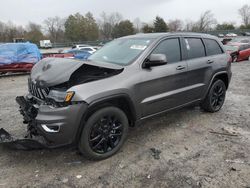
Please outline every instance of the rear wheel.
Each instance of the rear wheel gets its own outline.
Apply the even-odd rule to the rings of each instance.
[[[225,83],[221,80],[216,80],[212,85],[205,99],[202,103],[201,106],[205,111],[212,112],[216,112],[220,110],[224,103],[226,94],[226,88]]]
[[[83,156],[89,159],[94,160],[99,160],[107,158],[115,154],[123,145],[128,133],[128,129],[129,125],[127,117],[125,113],[120,109],[116,107],[105,107],[93,113],[87,121],[83,129],[81,137],[79,144],[79,149]]]

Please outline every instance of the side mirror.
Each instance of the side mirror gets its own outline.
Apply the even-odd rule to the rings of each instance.
[[[151,54],[147,60],[143,63],[143,68],[149,68],[153,66],[159,66],[167,64],[167,58],[165,54]]]

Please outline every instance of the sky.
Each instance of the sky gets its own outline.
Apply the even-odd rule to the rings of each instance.
[[[176,19],[197,21],[201,13],[210,9],[219,23],[226,22],[235,22],[238,26],[241,22],[240,16],[238,14],[238,9],[245,4],[250,4],[250,0],[0,0],[2,3],[0,7],[0,21],[5,22],[9,21],[19,25],[25,25],[32,21],[41,24],[48,17],[53,17],[55,16],[66,17],[77,12],[84,14],[90,11],[97,19],[103,11],[109,13],[114,12],[118,12],[122,14],[124,19],[130,19],[132,22],[135,18],[139,17],[142,22],[151,23],[156,15],[163,17],[166,21]]]

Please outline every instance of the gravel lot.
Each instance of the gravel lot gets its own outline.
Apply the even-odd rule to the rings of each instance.
[[[233,77],[223,109],[219,113],[212,114],[203,112],[197,107],[190,107],[149,120],[141,126],[131,129],[129,137],[121,152],[109,159],[97,163],[83,159],[74,149],[41,150],[33,151],[17,151],[6,148],[0,146],[0,187],[123,187],[220,187],[250,187],[250,62],[240,62],[232,65]],[[25,94],[27,90],[27,75],[0,78],[0,126],[15,134],[21,134],[25,128],[22,124],[22,118],[18,111],[18,107],[15,102],[15,96]],[[152,153],[151,147],[161,151],[161,153]],[[225,135],[212,133],[212,131],[229,134]]]

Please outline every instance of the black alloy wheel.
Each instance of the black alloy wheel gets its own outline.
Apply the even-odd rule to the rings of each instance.
[[[212,85],[209,90],[207,95],[203,102],[201,104],[201,109],[202,107],[205,111],[212,112],[216,112],[220,110],[224,103],[226,95],[226,88],[225,83],[221,80],[216,80]]]
[[[105,107],[98,110],[93,113],[88,119],[84,126],[81,137],[79,143],[79,149],[83,156],[89,159],[94,160],[101,160],[109,157],[115,154],[121,148],[125,141],[128,133],[128,129],[129,125],[127,116],[122,110],[118,108],[113,106],[108,106],[110,107]]]
[[[114,115],[106,115],[108,116],[101,117],[94,125],[91,130],[89,137],[89,143],[92,150],[97,153],[102,154],[106,153],[112,150],[117,146],[121,139],[123,132],[123,125],[118,118]]]
[[[214,110],[217,111],[220,109],[224,102],[225,98],[225,92],[224,88],[222,84],[217,84],[213,89],[212,91],[212,95],[210,99],[212,101],[210,102]]]

